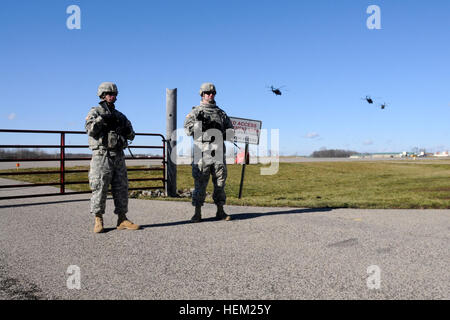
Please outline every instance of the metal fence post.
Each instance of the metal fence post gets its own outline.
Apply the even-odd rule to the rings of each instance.
[[[249,158],[248,154],[249,150],[249,144],[247,138],[246,140],[245,149],[244,160],[241,173],[241,178],[239,192],[238,198],[241,199],[243,187],[244,178],[245,174],[245,168],[247,163],[249,163]]]
[[[173,89],[166,89],[166,139],[167,143],[166,154],[166,159],[167,163],[166,170],[166,177],[167,181],[166,186],[166,195],[169,197],[177,197],[177,184],[176,165],[172,159],[172,153],[175,158],[176,156],[176,135],[174,140],[172,140],[172,135],[176,132],[177,114],[177,88]]]
[[[61,136],[60,147],[61,145],[60,152],[60,193],[63,194],[65,193],[65,180],[64,182],[65,174],[65,133],[61,133]]]

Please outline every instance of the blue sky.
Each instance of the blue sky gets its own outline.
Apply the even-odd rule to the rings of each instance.
[[[116,82],[120,91],[116,105],[131,120],[136,131],[165,133],[165,88],[178,88],[178,127],[182,127],[185,115],[199,102],[198,90],[202,82],[215,82],[218,91],[216,102],[231,116],[260,120],[266,130],[279,129],[281,154],[308,155],[321,148],[346,149],[362,152],[410,151],[414,147],[435,151],[450,150],[449,120],[450,116],[450,0],[420,1],[402,0],[380,1],[337,0],[296,1],[193,1],[137,1],[71,0],[15,1],[3,0],[0,13],[0,90],[1,94],[0,129],[84,130],[84,119],[91,106],[97,105],[96,89],[102,81]],[[81,30],[69,30],[65,24],[69,16],[65,11],[69,5],[78,5],[81,10]],[[371,15],[365,12],[369,5],[379,5],[381,13],[381,29],[368,30],[365,22]],[[383,110],[362,100],[367,95],[380,98],[375,102],[387,102],[387,107]],[[271,85],[284,86],[283,96],[275,96],[266,88]],[[11,143],[9,136],[0,134],[3,143]],[[25,143],[23,136],[12,142]]]

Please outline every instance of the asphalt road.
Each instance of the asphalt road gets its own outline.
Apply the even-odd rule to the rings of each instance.
[[[89,194],[0,201],[0,299],[258,299],[450,299],[449,245],[450,210],[367,210],[345,209],[268,208],[227,206],[226,210],[233,218],[231,222],[214,221],[215,207],[209,204],[204,207],[205,222],[195,224],[188,222],[194,211],[189,202],[155,201],[130,199],[129,219],[143,226],[139,231],[116,231],[112,200],[108,199],[105,219],[106,233],[93,234],[93,218],[89,214]],[[0,191],[0,195],[24,192],[19,188],[14,190]],[[75,288],[78,273],[80,289]],[[0,183],[12,183],[0,178]],[[48,186],[38,192],[48,192]]]

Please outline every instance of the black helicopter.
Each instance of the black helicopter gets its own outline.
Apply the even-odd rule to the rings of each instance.
[[[276,95],[282,95],[282,93],[280,89],[284,87],[285,86],[282,86],[278,88],[274,88],[274,86],[270,86],[270,90]]]
[[[371,97],[366,95],[366,97],[365,98],[361,98],[362,100],[366,100],[369,104],[373,104],[373,101]]]
[[[367,94],[365,98],[361,98],[362,100],[366,100],[369,104],[373,104],[374,103],[374,99],[373,99],[369,96]],[[380,103],[380,105],[379,105],[381,109],[386,109],[384,108],[388,105],[387,104],[385,101],[384,103]]]

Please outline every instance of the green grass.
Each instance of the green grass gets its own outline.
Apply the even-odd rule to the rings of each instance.
[[[5,175],[0,176],[2,178],[12,179],[35,183],[58,183],[60,180],[60,173],[55,174],[31,174],[11,176]],[[129,179],[138,178],[162,178],[162,171],[150,171],[132,171],[128,172]],[[82,173],[65,173],[65,182],[88,181],[88,172]],[[149,186],[162,187],[162,181],[134,181],[130,183],[130,187],[140,187]],[[35,168],[33,169],[5,170],[0,170],[0,172],[42,172],[59,170],[59,168]],[[65,188],[75,191],[90,191],[89,185],[87,183],[83,184],[67,184]],[[76,167],[66,168],[66,170],[89,170],[89,166],[78,166]],[[147,169],[143,166],[133,166],[133,168]]]
[[[242,199],[238,199],[239,188],[242,166],[238,165],[229,165],[226,189],[227,197],[227,204],[261,206],[284,206],[317,208],[322,207],[345,208],[437,208],[446,209],[450,208],[450,161],[445,160],[420,161],[326,162],[281,163],[277,174],[268,176],[260,175],[260,170],[264,165],[248,165],[246,168]],[[177,168],[177,189],[188,189],[193,188],[193,180],[190,166],[186,165]],[[59,175],[13,176],[1,176],[31,182],[42,182],[47,181],[58,182]],[[161,176],[161,172],[150,171],[145,173],[129,172],[129,178],[138,177],[152,177]],[[66,175],[66,181],[87,180],[87,173],[83,174],[70,174]],[[161,182],[150,182],[142,183],[130,182],[130,187],[142,187],[142,185],[161,185]],[[71,185],[67,187],[74,190],[89,190],[87,185]],[[210,180],[207,191],[212,194],[212,184]],[[167,200],[190,201],[190,199],[182,198]],[[207,202],[212,203],[212,199],[208,195]]]

